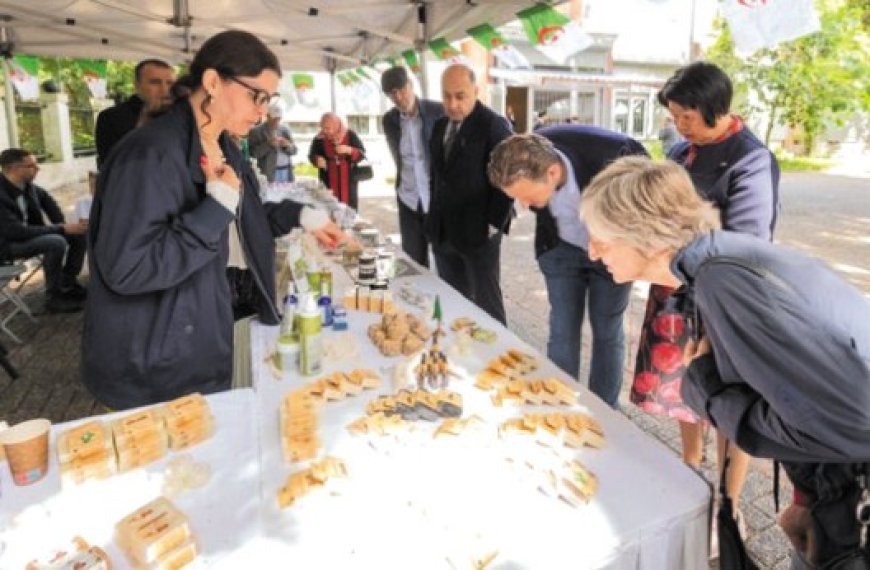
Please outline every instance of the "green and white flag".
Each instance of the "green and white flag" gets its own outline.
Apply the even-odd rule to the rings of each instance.
[[[292,80],[297,99],[303,106],[310,107],[316,107],[318,104],[318,98],[315,89],[315,81],[313,75],[305,73],[292,73]]]
[[[456,62],[461,58],[461,53],[443,38],[438,38],[429,42],[429,47],[438,59]]]
[[[39,60],[37,56],[15,55],[8,60],[10,80],[18,93],[22,100],[37,100],[39,96],[38,74],[39,64]]]
[[[94,98],[106,98],[107,90],[107,65],[106,60],[82,59],[78,59],[77,64],[87,85],[90,92]]]
[[[565,63],[567,58],[587,48],[593,44],[594,40],[565,15],[544,4],[538,4],[532,7],[517,13],[529,40],[532,44],[549,58],[559,63]]]
[[[489,24],[483,24],[467,30],[467,33],[486,49],[492,52],[495,57],[504,65],[510,68],[531,68],[530,63],[520,51],[514,46],[506,42],[504,38],[494,27]]]
[[[342,86],[346,88],[353,84],[356,79],[351,73],[347,72],[341,72],[336,74],[336,78]]]
[[[417,54],[415,50],[410,49],[405,51],[401,54],[406,64],[413,73],[419,75],[422,70]]]

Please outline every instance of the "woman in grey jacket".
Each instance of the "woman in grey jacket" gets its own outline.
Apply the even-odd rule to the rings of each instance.
[[[860,528],[855,512],[861,493],[867,492],[870,463],[870,302],[818,260],[748,235],[719,230],[719,214],[713,205],[699,198],[685,172],[674,163],[657,163],[633,157],[616,161],[592,181],[582,197],[581,212],[590,232],[590,258],[603,260],[617,282],[644,280],[672,287],[687,286],[695,296],[697,337],[683,356],[688,365],[681,393],[686,403],[750,455],[780,460],[798,492],[799,500],[783,513],[781,523],[804,561],[824,567],[843,556],[858,556]],[[867,558],[848,568],[863,568]],[[863,516],[870,518],[870,501]]]

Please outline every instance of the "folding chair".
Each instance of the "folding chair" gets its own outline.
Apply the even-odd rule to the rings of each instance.
[[[11,282],[28,272],[28,267],[23,263],[17,263],[12,265],[4,265],[0,266],[0,307],[8,303],[13,306],[12,311],[0,320],[0,328],[4,332],[17,343],[21,344],[23,341],[9,329],[8,324],[18,313],[24,313],[31,321],[35,322],[35,318],[19,292],[22,285],[20,284],[16,287],[11,287]],[[35,271],[30,269],[30,275],[25,278],[29,279]]]

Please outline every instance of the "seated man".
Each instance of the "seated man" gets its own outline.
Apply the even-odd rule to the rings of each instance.
[[[63,213],[54,199],[43,189],[32,183],[39,169],[34,156],[25,149],[6,149],[0,155],[0,259],[10,260],[42,255],[46,282],[46,310],[52,313],[81,311],[86,292],[76,279],[82,268],[86,247],[85,235],[86,225],[81,223],[65,223]]]

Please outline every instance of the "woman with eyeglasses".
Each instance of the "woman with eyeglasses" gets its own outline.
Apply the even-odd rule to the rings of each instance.
[[[265,324],[277,324],[281,318],[275,303],[274,238],[300,225],[313,233],[321,243],[333,245],[345,237],[325,214],[289,201],[263,204],[258,195],[258,180],[230,137],[245,134],[264,117],[268,104],[275,98],[281,71],[277,58],[257,37],[239,30],[216,35],[204,43],[177,87],[187,91],[168,112],[129,134],[103,166],[97,186],[89,227],[90,285],[83,336],[83,381],[99,401],[112,408],[121,409],[167,400],[197,391],[208,393],[230,388],[232,375],[234,308],[255,312]],[[228,270],[239,278],[227,281]]]

